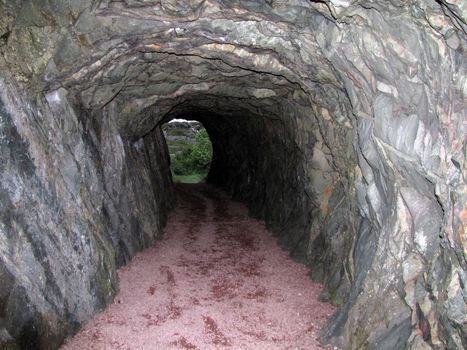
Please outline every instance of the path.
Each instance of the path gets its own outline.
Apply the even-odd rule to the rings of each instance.
[[[262,222],[248,217],[248,212],[244,205],[231,201],[221,192],[204,185],[184,185],[178,187],[178,206],[171,215],[165,229],[165,238],[138,255],[126,266],[119,270],[120,291],[111,305],[81,330],[62,350],[110,349],[322,349],[316,340],[318,332],[333,311],[332,306],[316,301],[322,288],[308,278],[306,267],[294,262],[276,245],[275,241]]]

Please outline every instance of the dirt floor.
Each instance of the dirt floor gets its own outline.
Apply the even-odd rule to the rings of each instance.
[[[231,201],[221,192],[204,185],[178,185],[178,206],[172,213],[166,226],[164,239],[157,242],[154,246],[135,256],[131,263],[119,270],[120,290],[113,303],[102,313],[98,315],[61,349],[65,350],[106,349],[277,349],[322,349],[316,335],[334,310],[332,306],[317,301],[322,286],[309,280],[306,267],[293,261],[277,245],[271,233],[267,231],[263,222],[250,218],[244,205]]]

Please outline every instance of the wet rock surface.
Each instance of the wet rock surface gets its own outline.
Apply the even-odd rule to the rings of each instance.
[[[215,149],[209,181],[226,189],[231,195],[248,203],[252,213],[263,218],[294,257],[310,266],[312,277],[325,283],[322,298],[341,306],[323,332],[323,340],[349,349],[438,348],[466,348],[466,189],[465,182],[466,6],[464,1],[336,1],[169,1],[24,1],[0,1],[0,207],[0,275],[5,282],[0,288],[0,342],[24,348],[53,348],[114,297],[117,285],[116,267],[161,236],[162,225],[173,200],[168,154],[159,125],[173,118],[189,115],[204,123]]]

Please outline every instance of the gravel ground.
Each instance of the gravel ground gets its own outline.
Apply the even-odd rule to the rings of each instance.
[[[280,349],[324,349],[317,340],[317,334],[334,310],[333,306],[317,301],[322,287],[308,278],[306,266],[293,262],[278,246],[263,222],[250,218],[245,205],[229,200],[225,194],[205,185],[178,185],[178,206],[172,213],[166,226],[164,239],[157,242],[154,246],[135,256],[131,263],[119,270],[120,290],[114,301],[103,313],[99,314],[60,349],[64,350],[109,349]]]

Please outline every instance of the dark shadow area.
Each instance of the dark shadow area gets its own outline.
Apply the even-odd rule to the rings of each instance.
[[[230,101],[226,108],[222,108],[222,100],[217,101],[219,110],[200,108],[196,106],[203,98],[202,95],[198,101],[181,105],[171,111],[163,121],[179,118],[187,114],[204,125],[211,139],[213,151],[212,160],[206,182],[221,188],[235,199],[247,203],[252,215],[266,220],[270,229],[276,234],[282,247],[290,251],[297,260],[306,262],[306,241],[307,227],[311,219],[312,204],[304,192],[296,192],[300,188],[306,186],[306,179],[304,165],[304,153],[296,142],[303,130],[298,130],[294,120],[284,118],[285,109],[269,108],[252,110],[246,109],[242,101]]]

